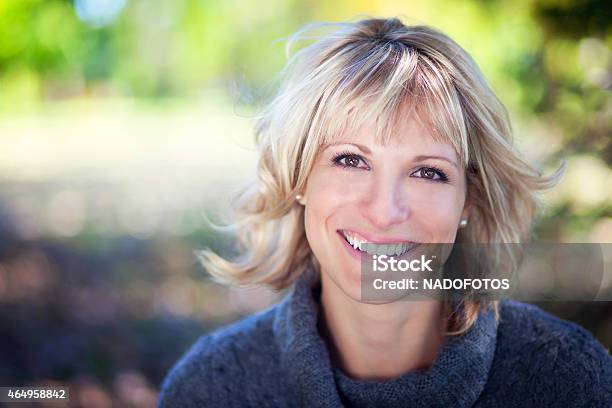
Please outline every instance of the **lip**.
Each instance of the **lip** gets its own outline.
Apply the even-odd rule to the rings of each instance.
[[[364,240],[369,243],[378,244],[392,244],[417,243],[414,241],[408,240],[397,237],[384,236],[380,235],[371,234],[359,231],[347,229],[336,230],[338,232],[344,241],[344,236],[343,231],[354,237]]]
[[[358,233],[353,230],[337,230],[337,234],[345,247],[351,256],[357,260],[361,261],[363,256],[368,256],[368,254],[357,249],[348,243],[344,236],[343,231],[347,232],[356,237],[360,239],[366,239],[367,242],[377,244],[393,244],[404,243],[408,244],[417,242],[411,241],[406,240],[396,239],[392,241],[388,241],[380,240],[380,237],[378,237],[378,242],[369,240],[363,235]],[[389,239],[388,237],[383,239]]]
[[[356,249],[347,242],[341,230],[338,230],[337,233],[343,244],[347,249],[347,250],[352,257],[358,260],[362,260],[362,256],[366,253],[360,251]]]

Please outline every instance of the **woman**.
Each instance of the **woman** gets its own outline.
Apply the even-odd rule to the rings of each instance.
[[[245,249],[242,258],[228,261],[209,251],[202,254],[207,271],[222,281],[237,284],[264,284],[280,289],[294,284],[292,291],[280,304],[200,339],[166,377],[159,406],[341,407],[407,406],[440,407],[612,406],[612,363],[608,352],[582,328],[554,317],[533,306],[509,301],[465,300],[461,302],[431,301],[366,302],[362,300],[360,260],[368,244],[400,254],[421,243],[512,243],[526,238],[535,209],[535,192],[553,186],[561,172],[545,178],[522,159],[513,146],[507,112],[491,90],[472,58],[448,36],[426,26],[407,26],[397,19],[371,19],[331,26],[336,30],[318,37],[290,60],[282,88],[258,122],[257,132],[260,157],[256,182],[237,199],[235,231]]]

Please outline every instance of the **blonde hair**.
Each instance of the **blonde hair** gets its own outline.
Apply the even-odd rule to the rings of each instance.
[[[305,186],[307,178],[320,149],[335,136],[358,128],[367,121],[374,123],[377,135],[382,141],[388,140],[406,112],[401,108],[407,106],[433,131],[434,137],[452,144],[466,172],[470,208],[470,224],[458,232],[457,241],[471,243],[519,243],[528,236],[536,207],[536,192],[554,186],[563,169],[547,178],[524,160],[514,147],[508,113],[487,83],[476,63],[464,49],[442,32],[424,25],[408,26],[396,18],[310,25],[296,33],[287,44],[288,51],[299,39],[313,42],[291,56],[285,69],[281,88],[259,118],[255,129],[259,156],[256,180],[235,198],[234,222],[229,226],[241,245],[242,256],[228,261],[208,249],[200,252],[202,264],[219,281],[237,285],[265,284],[279,290],[288,286],[308,267],[319,268],[305,236],[303,207],[294,198]],[[497,311],[497,302],[467,299],[462,304],[464,312],[452,326],[455,334],[467,330],[477,318],[479,311],[491,306]],[[318,29],[329,30],[316,35]]]

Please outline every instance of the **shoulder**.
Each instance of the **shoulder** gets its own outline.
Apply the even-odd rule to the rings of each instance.
[[[545,406],[557,403],[566,406],[587,406],[592,407],[611,406],[612,390],[612,356],[588,331],[576,324],[563,320],[548,313],[536,306],[509,300],[501,301],[497,346],[490,378],[494,386],[508,390],[515,397],[519,395],[528,396],[534,405]]]
[[[247,405],[249,385],[257,380],[264,370],[273,370],[271,363],[276,353],[272,330],[272,324],[275,307],[263,311],[201,337],[175,365],[169,372],[162,384],[159,402],[160,407],[182,406],[186,407],[227,406]],[[234,401],[238,396],[242,397],[240,401]]]
[[[607,350],[584,328],[574,323],[558,318],[534,305],[511,300],[501,301],[500,314],[500,322],[498,334],[501,344],[513,349],[519,346],[527,346],[527,351],[534,351],[529,345],[540,348],[547,346],[558,352],[570,352],[576,356],[584,357],[591,356],[603,363],[610,363],[612,358]]]

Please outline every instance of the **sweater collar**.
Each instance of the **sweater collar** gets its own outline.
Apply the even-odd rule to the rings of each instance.
[[[294,393],[293,398],[304,406],[313,407],[372,407],[376,406],[397,407],[413,406],[418,407],[450,406],[462,408],[472,406],[478,398],[486,383],[495,352],[497,333],[497,322],[492,311],[481,313],[474,325],[463,335],[450,338],[442,347],[430,370],[415,370],[389,381],[381,382],[370,382],[351,379],[340,370],[331,366],[330,357],[326,346],[317,329],[318,309],[318,297],[315,292],[319,284],[318,273],[309,268],[297,281],[291,293],[280,304],[275,317],[274,331],[281,356],[281,364]]]

